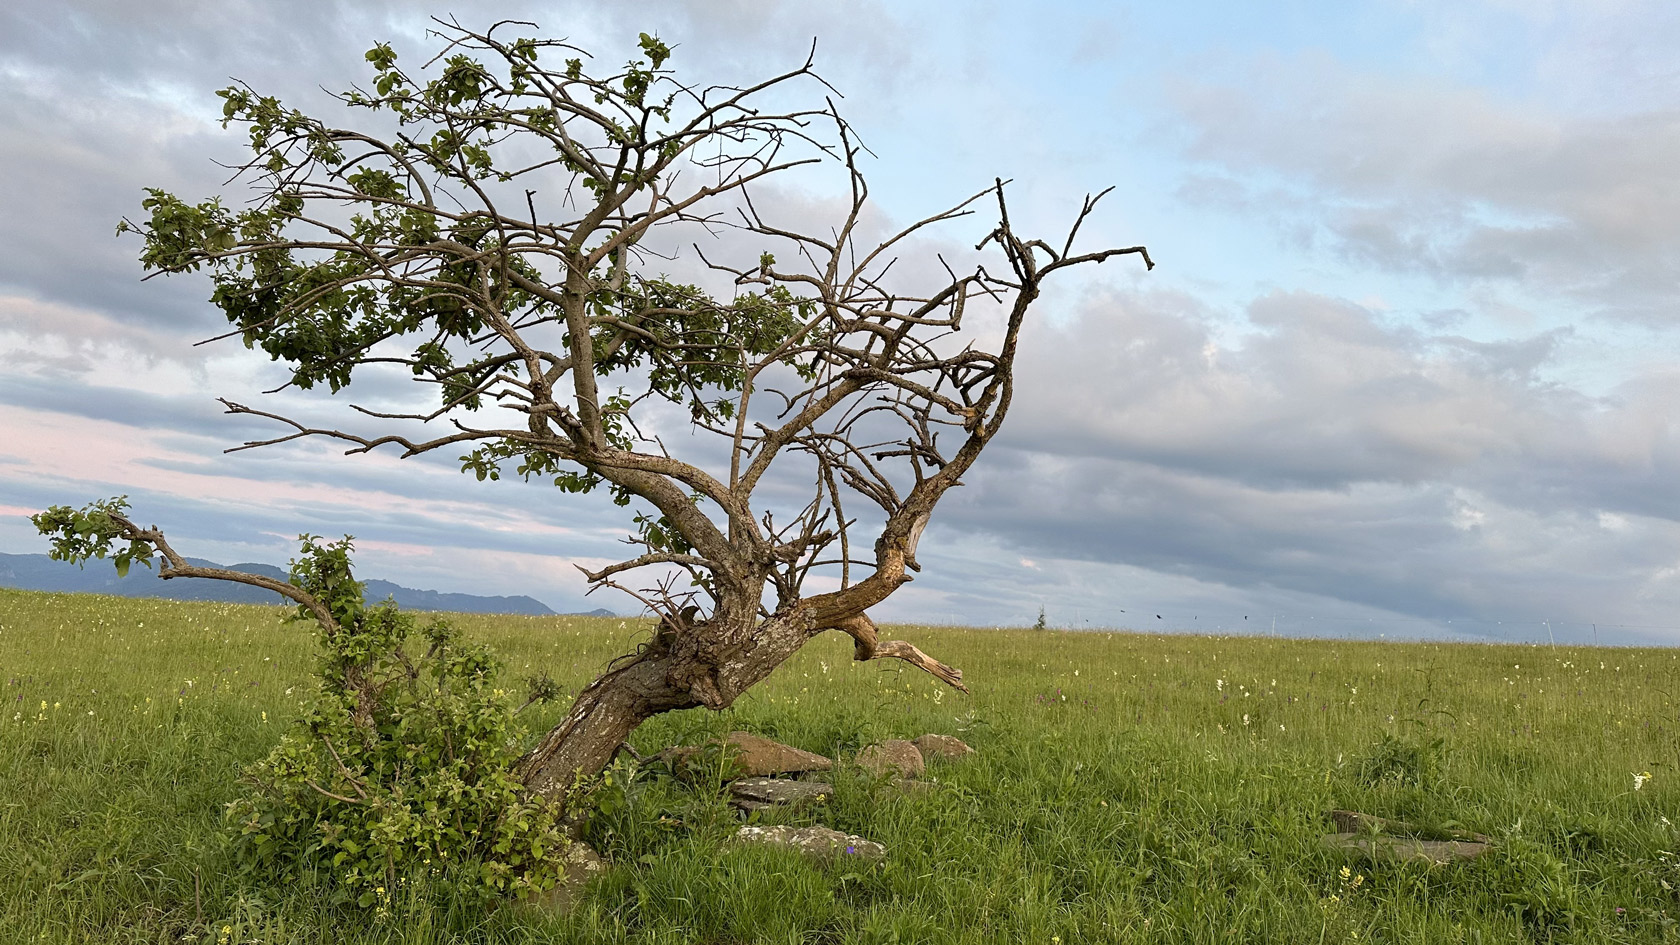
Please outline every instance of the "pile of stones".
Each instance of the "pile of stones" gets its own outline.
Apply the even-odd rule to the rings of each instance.
[[[703,747],[672,747],[659,757],[674,770],[715,758],[723,768],[731,804],[744,815],[777,807],[796,808],[825,802],[833,793],[833,785],[817,776],[834,768],[833,759],[739,730]],[[913,740],[894,739],[863,747],[850,762],[869,774],[908,793],[935,789],[935,784],[922,780],[929,760],[952,761],[974,754],[974,750],[958,738],[930,733]],[[821,826],[798,827],[747,825],[735,834],[735,841],[787,846],[814,860],[824,862],[844,857],[872,861],[883,860],[887,852],[879,843]]]
[[[835,767],[835,760],[740,730],[703,746],[669,748],[657,757],[675,773],[697,773],[715,763],[720,766],[732,806],[744,816],[773,808],[797,808],[826,802],[833,792],[833,784],[820,778]],[[957,761],[974,754],[974,749],[955,737],[929,733],[913,740],[893,739],[863,747],[849,761],[885,785],[909,794],[938,789],[934,782],[923,780],[929,762]],[[851,860],[870,864],[884,860],[887,852],[883,844],[822,826],[770,826],[748,823],[734,835],[733,842],[763,844],[791,848],[817,863]],[[577,897],[588,879],[605,868],[605,862],[580,839],[568,847],[565,874],[560,884],[542,899],[549,907],[565,909]]]

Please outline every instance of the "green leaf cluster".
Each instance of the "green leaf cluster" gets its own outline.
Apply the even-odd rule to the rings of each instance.
[[[125,577],[136,560],[150,569],[154,550],[150,543],[137,539],[131,540],[125,548],[119,543],[123,527],[112,517],[124,515],[129,507],[125,495],[94,502],[79,510],[66,506],[54,506],[30,518],[39,532],[51,538],[51,559],[85,565],[86,560],[111,558],[120,577]]]
[[[525,792],[512,773],[520,739],[509,694],[496,687],[499,665],[487,647],[468,643],[447,622],[435,620],[423,627],[389,601],[369,607],[351,570],[350,539],[329,543],[304,535],[302,554],[292,565],[290,580],[327,604],[339,626],[319,629],[318,683],[298,720],[269,755],[246,770],[247,793],[225,811],[240,866],[262,876],[328,876],[339,897],[367,909],[379,906],[400,878],[445,882],[486,901],[540,892],[555,883],[568,842],[557,807]]]
[[[252,151],[257,157],[257,163],[273,174],[278,175],[306,161],[335,165],[343,160],[342,149],[332,133],[323,123],[295,109],[286,108],[276,97],[259,95],[244,86],[232,86],[218,91],[217,96],[223,99],[223,128],[237,121],[246,124]]]
[[[365,364],[402,365],[417,379],[435,384],[442,412],[478,409],[535,369],[500,349],[506,327],[561,326],[560,351],[571,346],[554,273],[544,268],[555,254],[594,259],[586,244],[600,235],[539,223],[534,201],[512,218],[493,208],[477,180],[525,172],[494,161],[503,142],[549,142],[557,149],[552,159],[602,198],[642,191],[667,173],[679,138],[660,144],[648,137],[647,115],[669,117],[670,104],[653,101],[667,76],[673,49],[654,35],[641,34],[638,54],[617,74],[587,76],[581,60],[567,60],[564,74],[538,71],[539,39],[517,39],[488,65],[463,51],[408,74],[390,44],[377,44],[364,55],[373,73],[372,87],[344,92],[342,102],[395,115],[404,132],[388,142],[336,128],[239,85],[222,90],[224,125],[238,124],[248,133],[254,158],[243,170],[257,192],[255,203],[230,208],[215,198],[194,203],[154,188],[142,204],[147,217],[118,227],[142,235],[144,267],[170,273],[206,270],[215,285],[210,297],[245,343],[287,366],[293,387],[342,391]],[[616,450],[635,449],[630,411],[648,393],[686,408],[697,424],[733,422],[750,365],[783,348],[815,316],[817,302],[776,286],[717,300],[695,286],[628,272],[634,239],[594,262],[581,287],[599,376],[622,372],[648,388],[601,404],[602,433]],[[566,492],[592,492],[606,481],[594,468],[561,469],[555,457],[511,442],[478,449],[461,460],[480,480],[499,478],[501,460],[518,459],[521,474],[548,476]],[[598,163],[567,127],[590,125],[532,84],[578,85],[615,103],[603,133],[641,156]],[[816,375],[808,349],[795,344],[781,360],[808,380]],[[641,533],[653,548],[670,546],[658,521]],[[627,506],[629,492],[612,488],[613,501]],[[477,192],[485,209],[459,199]]]
[[[671,48],[656,37],[644,32],[639,34],[638,46],[648,58],[646,69],[642,60],[631,60],[627,65],[622,81],[626,102],[635,107],[642,107],[645,103],[647,93],[655,81],[661,68],[671,55]],[[668,100],[665,105],[651,108],[652,112],[669,121],[670,102]]]
[[[264,206],[233,214],[214,198],[194,205],[155,188],[141,206],[151,214],[143,227],[125,222],[118,229],[142,232],[147,242],[141,258],[145,268],[177,272],[210,266],[215,287],[211,297],[250,348],[259,348],[292,368],[292,382],[304,390],[325,382],[334,393],[345,387],[368,350],[384,340],[429,331],[433,338],[417,345],[413,372],[447,379],[441,394],[448,403],[478,379],[472,372],[456,373],[445,342],[471,340],[484,330],[483,300],[487,295],[503,310],[539,312],[545,305],[508,281],[509,271],[536,281],[540,276],[528,262],[516,256],[435,262],[418,280],[385,280],[387,262],[368,247],[422,245],[444,236],[456,244],[493,254],[495,241],[487,218],[468,216],[440,232],[435,214],[405,203],[402,183],[386,171],[366,167],[349,176],[349,183],[369,199],[352,219],[354,242],[332,253],[308,256],[284,243],[286,226],[301,210],[295,198],[282,194]]]
[[[649,389],[670,402],[687,405],[694,421],[710,423],[733,418],[734,402],[716,394],[740,392],[745,383],[748,364],[774,352],[815,315],[815,300],[799,297],[779,285],[758,293],[744,293],[727,303],[715,300],[698,287],[661,279],[636,280],[623,292],[598,291],[592,299],[597,317],[613,316],[634,328],[619,347],[609,353],[607,344],[619,333],[610,322],[596,331],[597,369],[602,374],[646,366]],[[788,359],[789,365],[807,379],[815,375],[812,363]]]

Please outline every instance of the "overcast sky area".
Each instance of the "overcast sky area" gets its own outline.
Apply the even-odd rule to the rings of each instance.
[[[1063,230],[1087,192],[1116,187],[1084,233],[1088,246],[1148,244],[1156,270],[1116,259],[1045,296],[1026,337],[1016,407],[975,471],[941,504],[921,549],[922,574],[877,612],[882,619],[994,625],[1031,624],[1042,606],[1051,625],[1542,642],[1680,643],[1680,59],[1680,5],[1668,0],[1446,0],[1243,3],[942,4],[722,2],[477,3],[453,10],[468,25],[522,17],[617,64],[646,30],[677,46],[672,66],[694,82],[736,82],[799,65],[815,36],[818,66],[875,156],[866,167],[882,219],[908,223],[1005,176],[1020,230]],[[558,609],[636,609],[626,598],[589,597],[574,566],[621,559],[627,521],[606,499],[463,476],[449,459],[406,461],[301,444],[224,455],[224,448],[273,430],[220,412],[215,396],[255,403],[285,375],[237,341],[194,347],[224,324],[202,276],[140,281],[139,239],[113,234],[151,185],[194,199],[217,193],[243,137],[222,127],[216,90],[236,78],[314,114],[339,115],[325,92],[368,80],[363,51],[384,40],[409,62],[431,54],[426,17],[452,8],[420,3],[0,1],[0,553],[44,552],[27,514],[121,493],[185,553],[222,561],[286,562],[300,533],[357,536],[360,574],[438,591],[531,595]]]

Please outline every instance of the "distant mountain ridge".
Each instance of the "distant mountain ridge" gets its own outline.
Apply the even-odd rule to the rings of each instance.
[[[126,578],[119,578],[109,562],[93,561],[85,568],[54,560],[44,554],[0,554],[0,587],[28,590],[77,593],[96,593],[127,597],[169,598],[174,600],[266,604],[286,602],[279,595],[253,586],[222,581],[183,578],[165,581],[143,566],[133,567]],[[557,615],[550,607],[529,596],[486,596],[415,589],[378,579],[365,581],[367,600],[375,602],[391,597],[401,608],[424,611],[541,616]],[[285,581],[288,573],[275,566],[256,563],[221,565],[204,559],[188,558],[193,565],[226,568]],[[602,608],[581,615],[586,616],[617,616]]]

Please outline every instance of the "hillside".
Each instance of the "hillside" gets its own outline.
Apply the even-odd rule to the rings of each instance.
[[[281,603],[279,595],[251,586],[218,581],[196,580],[163,581],[153,570],[135,566],[126,577],[119,578],[112,567],[102,562],[93,562],[86,568],[54,560],[43,554],[0,554],[0,586],[22,590],[105,594],[123,597],[258,604]],[[486,596],[409,588],[389,581],[375,579],[366,581],[368,600],[377,601],[392,597],[401,608],[424,611],[543,616],[555,616],[555,610],[530,596]],[[188,558],[194,565],[225,568],[286,580],[286,572],[275,566],[257,563],[219,564],[204,559]],[[611,611],[597,609],[581,615],[614,616]]]

